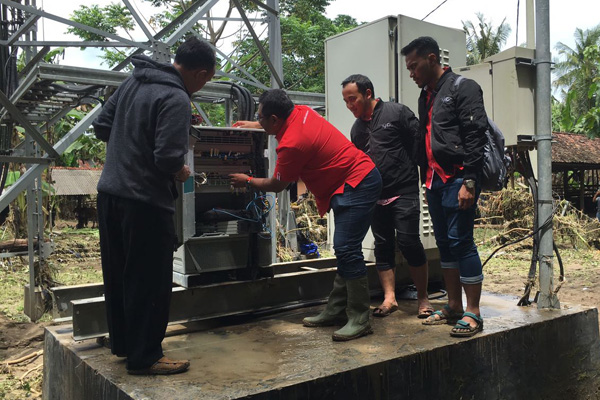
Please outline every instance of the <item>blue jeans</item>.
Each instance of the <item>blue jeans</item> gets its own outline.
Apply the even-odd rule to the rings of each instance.
[[[476,195],[474,205],[465,211],[458,208],[458,194],[463,182],[463,178],[454,178],[445,183],[435,173],[431,189],[427,189],[427,198],[429,211],[432,221],[437,245],[440,253],[441,268],[459,268],[461,284],[477,284],[483,282],[482,264],[473,237],[474,221],[477,201],[481,188],[476,188]]]
[[[367,271],[362,252],[362,243],[371,223],[371,218],[381,191],[382,181],[378,170],[374,168],[354,189],[346,183],[343,193],[332,197],[330,204],[334,214],[335,228],[333,245],[337,261],[337,273],[343,278],[349,280],[356,279],[366,276]]]

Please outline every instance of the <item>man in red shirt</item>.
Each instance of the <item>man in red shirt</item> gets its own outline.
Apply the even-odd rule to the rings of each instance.
[[[338,341],[347,341],[372,333],[369,321],[370,298],[367,281],[367,272],[362,252],[362,242],[369,228],[370,220],[381,190],[381,177],[373,162],[366,154],[356,148],[344,135],[312,109],[306,106],[295,106],[282,89],[273,89],[265,92],[259,97],[258,121],[267,134],[275,135],[279,143],[277,150],[277,162],[273,178],[254,178],[244,174],[231,174],[231,184],[235,187],[251,186],[265,192],[279,192],[285,189],[290,183],[301,179],[315,196],[319,212],[321,216],[331,209],[334,213],[335,221],[334,248],[338,263],[336,279],[325,310],[317,316],[304,318],[303,325],[311,327],[330,326],[341,322],[346,324],[334,333],[332,339]],[[237,126],[253,126],[249,122],[242,122]]]

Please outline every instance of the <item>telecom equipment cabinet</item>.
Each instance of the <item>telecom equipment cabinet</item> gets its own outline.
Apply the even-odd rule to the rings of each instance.
[[[265,157],[266,137],[263,130],[194,126],[190,135],[190,149],[186,162],[193,174],[181,187],[175,215],[179,246],[174,255],[174,282],[186,287],[215,280],[246,279],[271,274],[271,241],[269,229],[266,225],[266,216],[273,204],[265,195],[250,188],[233,189],[230,184],[229,173],[243,173],[257,177],[266,177],[267,161]]]
[[[430,36],[436,39],[441,49],[442,61],[444,65],[462,66],[466,64],[466,37],[464,31],[432,24],[404,16],[400,15],[386,17],[332,37],[325,40],[326,98],[327,119],[348,137],[355,119],[351,112],[347,110],[341,94],[341,82],[350,75],[359,73],[368,76],[373,83],[376,97],[380,97],[385,101],[394,101],[402,103],[409,107],[414,113],[418,114],[417,104],[420,90],[411,78],[405,66],[404,58],[399,51],[414,39],[420,36]],[[426,249],[431,250],[436,249],[432,226],[426,204],[422,201],[421,238]],[[366,260],[374,260],[374,244],[370,231],[363,243],[363,251]],[[440,260],[436,250],[428,253],[429,262],[434,258]]]
[[[468,78],[475,80],[482,88],[486,112],[502,131],[505,138],[505,146],[515,146],[520,142],[519,137],[532,137],[535,133],[535,62],[535,50],[523,47],[513,47],[484,59],[480,64],[453,69],[455,72]],[[536,152],[532,152],[531,156],[536,158]]]

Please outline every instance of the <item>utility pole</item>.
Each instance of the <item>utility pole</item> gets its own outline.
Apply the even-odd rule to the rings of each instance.
[[[541,227],[538,257],[539,263],[539,270],[540,292],[537,304],[539,309],[548,308],[560,309],[560,303],[554,291],[553,282],[553,266],[552,187],[551,142],[552,138],[551,123],[551,68],[549,8],[549,0],[536,0],[536,8],[536,107],[536,137],[538,156],[538,202],[537,207],[539,216],[538,220]]]

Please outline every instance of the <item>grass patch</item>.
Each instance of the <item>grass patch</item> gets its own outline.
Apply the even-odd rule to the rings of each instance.
[[[20,322],[29,321],[28,317],[23,314],[24,289],[24,285],[28,283],[29,279],[29,268],[21,261],[16,262],[9,260],[4,260],[0,262],[0,311],[11,319]]]
[[[102,277],[98,230],[89,228],[83,229],[66,228],[53,232],[53,240],[55,244],[55,251],[46,259],[52,281],[57,285],[73,285],[102,282]],[[29,284],[29,269],[27,257],[13,257],[8,259],[0,260],[0,311],[12,320],[19,322],[25,322],[30,319],[24,314],[24,285]],[[49,320],[51,316],[44,316],[43,320]]]

